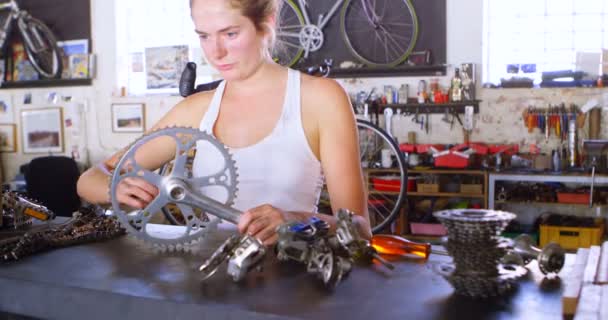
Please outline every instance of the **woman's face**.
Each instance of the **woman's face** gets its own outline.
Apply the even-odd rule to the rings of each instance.
[[[262,32],[258,32],[252,21],[241,14],[239,10],[231,8],[228,0],[195,0],[192,4],[192,16],[196,31],[199,36],[202,49],[208,62],[219,71],[223,78],[227,80],[236,80],[245,78],[255,71],[264,58],[264,36]]]

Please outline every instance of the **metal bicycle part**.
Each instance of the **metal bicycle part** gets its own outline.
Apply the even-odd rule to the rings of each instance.
[[[378,0],[374,1],[362,0],[347,0],[343,7],[340,22],[341,33],[348,49],[357,59],[370,66],[395,66],[404,62],[413,50],[418,36],[418,19],[413,6],[410,0]]]
[[[266,252],[264,245],[257,239],[248,235],[233,235],[228,239],[213,253],[211,257],[202,264],[199,270],[205,274],[203,281],[215,274],[221,264],[226,261],[228,262],[227,272],[232,278],[236,282],[243,280],[248,272],[260,264]]]
[[[144,136],[131,145],[119,161],[113,174],[110,185],[110,195],[113,212],[126,231],[137,238],[158,247],[168,247],[169,250],[178,249],[199,239],[215,227],[221,218],[236,224],[242,212],[230,207],[236,192],[237,176],[235,164],[225,146],[210,135],[196,129],[175,127],[155,131]],[[164,176],[142,167],[136,162],[136,154],[140,147],[155,139],[172,139],[176,147],[174,162],[170,173]],[[128,178],[139,178],[157,187],[159,192],[157,196],[142,210],[126,211],[118,201],[116,193],[119,183]],[[209,153],[213,152],[224,159],[223,167],[210,175],[195,177],[190,177],[186,166],[188,150],[195,146],[199,147],[204,146]],[[148,228],[150,219],[157,214],[162,214],[162,208],[169,204],[173,204],[180,208],[186,222],[183,235],[177,236],[170,236],[155,228]],[[210,187],[225,189],[226,199],[218,201],[203,195],[203,190]],[[193,208],[201,208],[207,213],[214,216],[207,219],[195,216]]]

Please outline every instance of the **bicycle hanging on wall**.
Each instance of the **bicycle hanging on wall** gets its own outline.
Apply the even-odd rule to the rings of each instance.
[[[62,72],[62,62],[60,50],[57,45],[56,38],[50,28],[41,21],[33,17],[26,10],[21,10],[15,0],[11,0],[0,4],[0,47],[4,53],[14,23],[17,22],[18,30],[21,35],[27,56],[32,65],[39,74],[47,78],[58,78]]]
[[[302,57],[307,58],[310,53],[320,50],[326,40],[323,31],[342,5],[340,17],[340,32],[347,48],[353,56],[366,65],[376,67],[392,67],[400,64],[405,61],[414,48],[418,34],[418,20],[413,6],[410,0],[336,0],[329,12],[320,16],[316,25],[311,21],[307,9],[307,0],[297,0],[297,5],[291,0],[284,0],[279,16],[279,25],[277,29],[277,47],[274,51],[273,56],[278,63],[289,67],[295,65]]]

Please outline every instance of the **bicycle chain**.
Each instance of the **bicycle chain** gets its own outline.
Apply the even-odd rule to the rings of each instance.
[[[502,264],[501,260],[513,245],[511,240],[499,237],[502,231],[516,215],[508,212],[477,209],[463,209],[461,210],[447,210],[434,213],[435,217],[446,227],[448,234],[448,240],[445,245],[448,252],[453,258],[453,262],[449,264],[442,264],[436,271],[444,277],[453,287],[456,293],[474,298],[486,298],[506,294],[513,286],[514,280],[523,276],[527,273],[527,269],[520,265]]]
[[[0,241],[0,262],[8,262],[18,260],[22,258],[42,251],[84,243],[102,241],[112,239],[125,234],[125,230],[120,225],[114,218],[105,215],[92,207],[82,207],[74,214],[73,218],[62,224],[50,225],[44,225],[37,229],[27,232],[22,235]]]

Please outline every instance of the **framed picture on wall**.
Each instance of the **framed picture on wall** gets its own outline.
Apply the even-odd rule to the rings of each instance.
[[[0,124],[0,152],[15,152],[17,151],[16,128],[16,124]]]
[[[62,108],[58,107],[53,108],[27,109],[21,111],[21,122],[23,153],[63,153],[64,149],[63,116]]]
[[[14,115],[14,108],[12,102],[11,95],[9,94],[0,94],[0,123],[13,123],[15,122]]]
[[[145,131],[145,105],[142,103],[126,103],[122,104],[112,104],[112,128],[113,132],[141,132]]]
[[[186,65],[189,60],[189,47],[186,45],[173,46],[145,48],[146,84],[148,93],[176,92],[178,87],[181,74]]]

